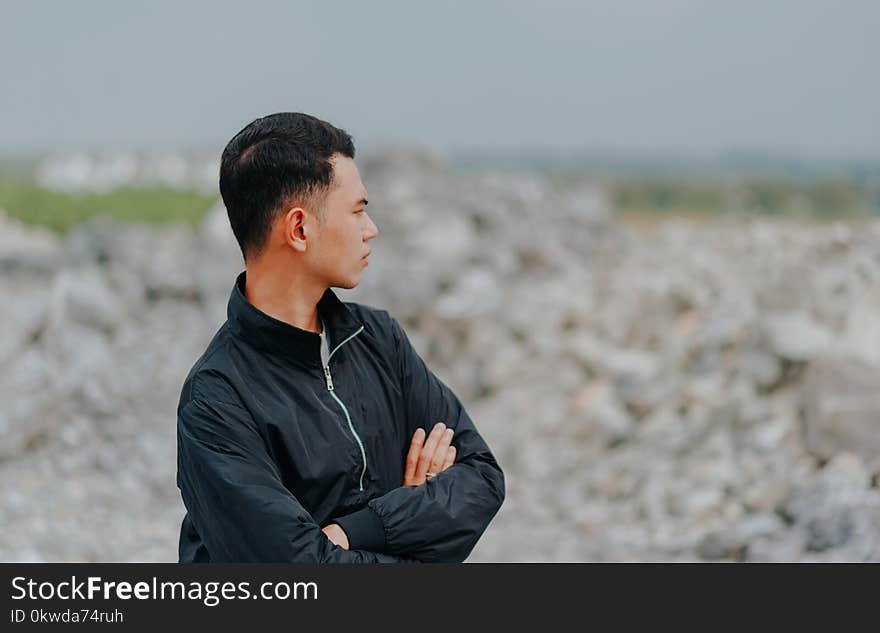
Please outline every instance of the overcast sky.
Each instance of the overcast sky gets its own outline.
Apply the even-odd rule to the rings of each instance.
[[[253,117],[281,110],[306,111],[347,129],[359,148],[390,142],[421,142],[443,151],[528,149],[660,154],[755,150],[828,158],[880,158],[880,2],[873,0],[661,0],[405,2],[180,2],[76,2],[3,1],[0,28],[0,149],[17,150],[87,147],[219,147]]]

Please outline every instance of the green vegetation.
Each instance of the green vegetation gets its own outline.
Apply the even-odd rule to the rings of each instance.
[[[817,219],[859,216],[880,215],[880,178],[872,174],[864,177],[838,176],[798,178],[783,176],[755,175],[719,176],[557,173],[548,176],[563,188],[588,179],[606,191],[616,212],[626,216],[649,216],[659,218],[666,216],[708,217],[723,214],[748,214],[790,216]],[[11,176],[8,172],[0,178],[0,209],[28,224],[47,226],[61,233],[93,216],[108,216],[118,220],[154,223],[174,221],[192,223],[199,222],[218,197],[193,189],[180,189],[165,187],[124,187],[101,193],[58,192],[46,189],[25,178]]]
[[[125,221],[161,222],[178,221],[193,223],[198,222],[217,199],[217,195],[208,195],[195,190],[167,188],[119,188],[103,193],[76,193],[50,191],[27,180],[0,180],[0,207],[10,215],[28,224],[47,226],[62,233],[89,218],[102,215]]]
[[[545,175],[562,187],[576,187],[587,181],[606,190],[614,210],[625,215],[670,216],[712,216],[720,214],[778,215],[817,219],[853,216],[880,215],[880,162],[801,159],[760,153],[727,153],[712,157],[657,157],[619,156],[573,152],[567,153],[522,152],[509,154],[475,153],[453,156],[454,164],[463,169],[490,168],[508,172],[535,171]]]
[[[848,216],[880,215],[880,190],[855,180],[840,178],[801,180],[775,178],[740,178],[735,180],[638,178],[617,179],[605,184],[612,203],[617,211],[627,214],[654,213],[681,214],[705,214],[744,213],[766,215],[802,216],[813,218]]]

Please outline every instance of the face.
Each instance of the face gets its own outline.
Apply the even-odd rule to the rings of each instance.
[[[359,282],[364,269],[368,264],[367,255],[371,248],[368,242],[378,234],[378,230],[366,211],[367,201],[367,192],[361,180],[358,169],[352,159],[335,153],[333,160],[333,185],[325,200],[322,225],[315,224],[314,242],[308,249],[311,253],[309,258],[314,274],[330,287],[354,288]]]

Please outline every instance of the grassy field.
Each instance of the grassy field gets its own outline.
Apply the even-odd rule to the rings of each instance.
[[[589,179],[595,184],[604,189],[616,213],[625,219],[654,222],[671,217],[701,218],[705,219],[726,215],[766,215],[817,221],[843,218],[880,216],[880,186],[875,179],[830,178],[802,179],[756,177],[732,179],[630,176]],[[94,216],[107,216],[124,221],[197,223],[219,197],[196,190],[154,187],[125,187],[102,193],[59,192],[43,188],[24,178],[0,178],[0,207],[12,216],[28,224],[47,226],[61,233]],[[585,177],[573,175],[555,179],[562,187]]]
[[[868,184],[845,178],[805,180],[758,178],[721,180],[709,179],[683,179],[629,178],[610,180],[605,186],[615,210],[627,214],[652,213],[664,215],[694,215],[749,214],[817,219],[857,216],[880,215],[880,192]]]
[[[23,180],[0,181],[0,207],[13,217],[27,224],[47,226],[61,233],[91,217],[106,216],[125,221],[162,222],[177,221],[191,223],[198,222],[217,199],[217,195],[207,195],[195,190],[164,188],[120,188],[104,193],[74,193],[52,191]]]

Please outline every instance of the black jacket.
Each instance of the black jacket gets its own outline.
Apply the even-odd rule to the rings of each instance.
[[[187,512],[181,527],[178,558],[183,562],[460,562],[466,559],[505,499],[504,474],[456,395],[426,367],[397,321],[386,311],[342,300],[329,288],[317,305],[329,339],[329,378],[322,367],[319,335],[274,319],[249,303],[244,294],[245,271],[237,277],[228,304],[227,318],[184,381],[178,408],[178,484]],[[422,426],[428,433],[438,420],[455,430],[452,443],[457,449],[456,463],[420,486],[403,486],[405,459],[414,431]],[[349,538],[349,551],[333,544],[320,529],[333,521],[340,524]]]

